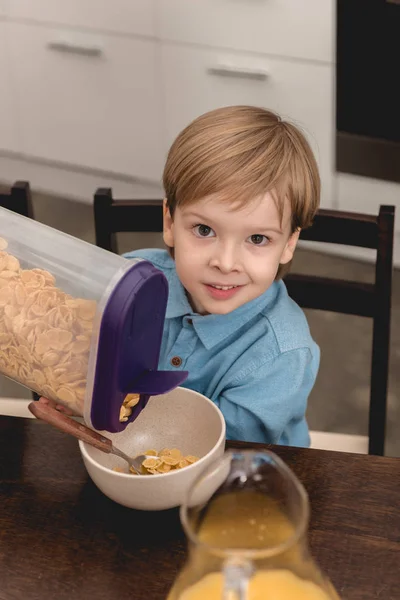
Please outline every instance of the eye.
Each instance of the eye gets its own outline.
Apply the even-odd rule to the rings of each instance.
[[[263,246],[267,245],[270,241],[270,240],[267,236],[260,234],[253,234],[248,238],[253,245]]]
[[[195,226],[194,225],[193,229],[196,236],[201,237],[211,237],[215,236],[215,234],[211,227],[208,226],[204,224],[199,224]]]

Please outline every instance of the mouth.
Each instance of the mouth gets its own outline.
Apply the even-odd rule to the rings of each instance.
[[[208,284],[204,284],[211,298],[215,300],[229,300],[238,293],[238,291],[244,286],[240,285],[230,285]]]
[[[242,286],[236,285],[225,285],[209,284],[205,284],[215,289],[221,290],[225,291],[233,289]]]

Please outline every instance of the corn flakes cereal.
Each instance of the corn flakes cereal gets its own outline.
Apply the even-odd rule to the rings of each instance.
[[[137,405],[140,399],[140,394],[127,394],[123,401],[122,405],[120,409],[120,414],[119,418],[120,422],[127,422],[129,417],[131,416],[133,411],[133,407]]]
[[[148,458],[143,461],[142,466],[146,469],[155,469],[161,465],[163,463],[162,462],[159,458],[155,457],[154,458],[152,457],[153,458]]]
[[[179,464],[180,460],[179,458],[175,458],[171,456],[163,455],[162,456],[162,460],[164,464],[171,466],[175,466]]]
[[[171,465],[165,464],[164,462],[157,468],[157,472],[160,473],[166,473],[170,471],[171,471],[172,468]]]
[[[187,455],[185,458],[185,460],[189,462],[191,464],[197,461],[198,459],[198,457],[191,455]]]
[[[171,449],[165,448],[158,452],[153,449],[148,450],[142,454],[148,457],[142,462],[141,469],[141,474],[146,475],[159,474],[163,474],[178,470],[188,466],[189,466],[200,459],[193,455],[183,456],[182,452],[175,448]],[[131,467],[129,469],[129,473],[136,475],[136,471]],[[112,470],[120,472],[126,472],[117,467]]]
[[[92,300],[74,298],[57,287],[55,277],[46,270],[38,268],[23,269],[18,259],[7,251],[8,241],[0,237],[0,370],[6,375],[50,399],[63,403],[78,414],[82,414],[86,387],[86,379],[94,317],[96,310],[96,302]]]
[[[149,449],[144,452],[144,455],[149,456],[158,456],[158,452],[157,451],[153,449]]]
[[[120,422],[126,422],[131,414],[131,409],[127,409],[123,404],[120,409],[120,413],[119,418]]]
[[[124,404],[128,407],[130,408],[134,407],[138,403],[140,399],[140,395],[138,394],[128,394],[124,400]]]

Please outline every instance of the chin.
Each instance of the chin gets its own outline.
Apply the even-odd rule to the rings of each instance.
[[[221,304],[217,304],[212,306],[205,307],[208,314],[216,314],[223,315],[228,314],[234,311],[239,306],[231,306],[225,305]]]

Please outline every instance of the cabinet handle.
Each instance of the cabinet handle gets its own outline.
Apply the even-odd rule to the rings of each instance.
[[[260,69],[241,67],[232,65],[224,64],[213,66],[207,69],[208,73],[212,75],[242,78],[250,79],[255,80],[265,80],[269,77],[269,73],[265,70]]]
[[[102,48],[95,46],[87,46],[65,41],[50,41],[46,46],[51,50],[68,53],[75,54],[84,55],[82,56],[98,57],[102,56],[103,52]]]

